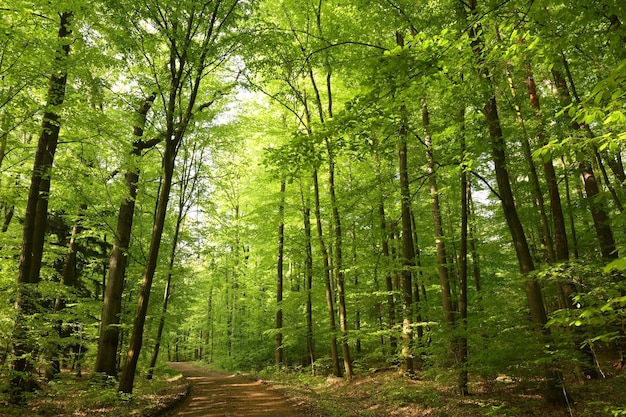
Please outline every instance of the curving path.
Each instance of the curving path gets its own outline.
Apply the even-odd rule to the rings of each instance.
[[[224,417],[228,416],[247,417],[301,417],[306,414],[300,412],[276,391],[258,381],[243,376],[221,373],[200,368],[189,363],[179,362],[172,362],[167,364],[173,369],[181,373],[190,382],[190,393],[186,399],[166,415],[170,417]]]

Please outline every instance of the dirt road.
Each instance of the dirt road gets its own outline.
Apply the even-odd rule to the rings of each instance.
[[[187,398],[179,405],[167,414],[168,417],[224,417],[228,416],[247,417],[304,417],[306,413],[300,412],[276,391],[258,381],[245,377],[206,370],[187,363],[167,363],[172,368],[181,373],[186,377],[190,384],[190,392]]]

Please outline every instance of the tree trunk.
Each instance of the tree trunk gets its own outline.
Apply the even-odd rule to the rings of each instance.
[[[335,313],[334,302],[334,292],[332,288],[331,277],[331,269],[329,260],[329,256],[323,236],[319,190],[318,176],[316,168],[314,169],[312,177],[314,187],[315,209],[316,225],[319,244],[322,255],[325,278],[326,298],[331,338],[331,358],[333,365],[333,374],[338,377],[342,376],[341,369],[339,363],[339,358],[337,346]]]
[[[183,175],[179,182],[180,189],[178,195],[178,212],[172,242],[171,250],[169,256],[168,270],[161,312],[156,336],[154,349],[147,375],[148,380],[152,379],[154,371],[158,358],[164,326],[166,318],[171,289],[171,284],[181,227],[186,217],[190,205],[188,200],[196,189],[197,181],[197,167],[194,167],[193,161],[197,159],[202,161],[202,154],[197,155],[195,147],[191,152],[190,163],[185,165]],[[201,356],[201,349],[198,355]]]
[[[484,60],[484,45],[481,37],[482,29],[476,24],[470,27],[469,35],[472,40],[471,47],[478,64],[476,69],[489,92],[489,96],[482,110],[488,128],[499,195],[503,211],[512,239],[521,273],[525,276],[525,291],[532,321],[549,344],[550,338],[546,328],[547,318],[540,286],[536,279],[528,274],[534,270],[534,265],[522,225],[515,204],[510,179],[506,165],[506,143],[504,139],[498,113],[494,81]],[[561,384],[562,377],[558,371],[551,371],[550,375],[546,376],[546,399],[551,402],[565,403],[567,399]],[[470,0],[468,6],[472,15],[476,13],[477,0]],[[465,2],[460,7],[465,15]]]
[[[167,210],[173,176],[176,152],[179,141],[167,138],[163,159],[163,175],[162,187],[158,197],[157,210],[153,224],[152,235],[145,268],[142,279],[140,292],[131,335],[130,342],[125,364],[120,379],[119,390],[128,394],[132,393],[136,368],[143,341],[143,333],[151,288],[157,264],[160,246]]]
[[[403,105],[400,110],[401,116],[400,126],[398,128],[398,158],[401,204],[402,241],[401,278],[402,304],[403,321],[402,326],[402,370],[411,376],[414,372],[414,367],[412,349],[413,332],[412,327],[412,273],[411,269],[414,265],[414,261],[415,255],[413,241],[410,204],[411,204],[411,198],[409,184],[407,155],[408,151],[407,145],[408,125],[406,109]]]
[[[139,178],[139,170],[135,169],[125,173],[125,184],[129,194],[121,201],[119,209],[114,244],[109,263],[109,270],[104,292],[104,300],[98,340],[98,350],[94,367],[94,372],[102,372],[110,376],[116,377],[118,372],[118,363],[117,352],[119,341],[119,326],[125,275],[128,260],[128,256],[137,192],[137,185]],[[144,101],[138,110],[139,122],[133,129],[134,140],[131,158],[138,158],[141,154],[142,150],[155,145],[154,141],[146,142],[142,141],[147,114],[157,94],[153,94]]]
[[[333,268],[335,272],[338,300],[342,352],[344,364],[345,376],[350,379],[353,376],[352,365],[348,340],[348,332],[347,315],[345,297],[345,278],[343,270],[343,255],[342,251],[343,247],[341,223],[336,199],[334,174],[335,176],[334,160],[334,156],[329,144],[328,138],[327,142],[329,157],[329,188],[330,200],[332,208],[335,237],[335,256],[333,264]]]
[[[584,186],[597,237],[600,245],[600,251],[603,258],[610,259],[618,258],[614,239],[608,216],[601,203],[596,200],[600,193],[600,190],[593,171],[590,161],[584,160],[579,162],[579,168]],[[572,101],[565,78],[559,70],[553,69],[552,74],[563,105],[566,106],[570,105]],[[574,124],[574,129],[584,132],[588,137],[593,138],[593,133],[587,124]]]
[[[37,253],[42,252],[47,216],[47,206],[50,183],[50,172],[57,146],[61,124],[58,109],[64,103],[67,78],[67,70],[66,61],[70,51],[70,43],[68,39],[71,34],[69,23],[72,16],[72,12],[61,12],[59,16],[59,28],[57,36],[58,46],[54,59],[47,96],[47,105],[43,115],[41,129],[34,161],[24,220],[23,236],[19,263],[18,284],[15,305],[16,315],[13,336],[12,352],[14,357],[11,368],[14,373],[9,386],[10,401],[14,403],[24,402],[24,393],[33,389],[34,385],[31,375],[33,368],[27,356],[33,348],[28,336],[28,331],[24,322],[25,317],[35,312],[36,294],[35,284],[39,282],[41,258]],[[35,233],[43,234],[37,237]]]
[[[385,288],[387,295],[387,323],[390,334],[389,337],[389,344],[392,355],[395,354],[397,347],[397,339],[395,335],[395,327],[396,325],[394,292],[391,269],[392,260],[389,247],[390,233],[388,229],[385,211],[385,198],[381,190],[379,194],[379,200],[378,209],[380,228],[382,255],[384,260]],[[380,155],[375,151],[376,173],[377,182],[379,182],[378,189],[382,190]]]
[[[279,218],[278,233],[277,275],[277,296],[276,325],[275,348],[275,363],[277,370],[280,370],[283,364],[283,348],[282,344],[283,336],[282,332],[283,322],[283,311],[282,307],[283,295],[283,283],[284,277],[283,273],[284,253],[284,223],[285,195],[286,181],[282,180],[280,188],[280,200],[278,214]]]
[[[449,273],[448,269],[445,242],[439,198],[439,191],[437,186],[437,182],[431,136],[429,131],[430,127],[429,115],[426,102],[424,100],[422,110],[422,117],[424,133],[424,143],[426,147],[427,161],[427,166],[430,184],[431,212],[433,220],[434,234],[436,247],[438,271],[442,296],[442,305],[444,313],[444,320],[450,333],[455,329],[455,317],[456,313],[452,300]]]
[[[569,250],[565,222],[555,170],[551,156],[543,158],[543,170],[547,185],[549,195],[551,212],[553,220],[556,251],[556,261],[565,261],[569,259]],[[535,118],[539,121],[540,129],[537,135],[540,146],[546,146],[546,141],[543,129],[543,122],[540,111],[540,103],[535,81],[531,70],[530,63],[525,63],[525,82],[527,86],[530,102]]]
[[[520,139],[524,156],[528,164],[528,169],[534,203],[539,215],[540,223],[539,231],[541,244],[543,248],[545,261],[552,263],[556,260],[556,256],[551,232],[548,219],[546,212],[544,199],[540,184],[536,167],[532,157],[532,152],[524,119],[522,115],[516,88],[513,81],[510,70],[507,65],[506,71],[509,84],[514,103],[517,120],[523,132]]]
[[[315,355],[313,339],[313,325],[312,302],[313,261],[312,246],[311,242],[312,238],[310,218],[310,205],[309,200],[304,198],[304,191],[301,184],[300,186],[302,202],[303,225],[305,236],[305,276],[307,296],[306,307],[306,322],[307,334],[306,332],[307,347],[311,368],[312,375],[316,376],[315,363]]]
[[[462,396],[469,394],[468,385],[468,371],[467,367],[468,357],[468,341],[466,336],[468,333],[468,305],[467,292],[468,264],[467,260],[468,250],[468,236],[469,198],[470,191],[465,158],[466,149],[465,130],[465,108],[463,107],[460,112],[460,136],[461,146],[460,153],[461,159],[460,163],[461,171],[460,185],[461,195],[461,228],[459,262],[459,301],[458,305],[459,313],[459,323],[462,333],[458,338],[457,351],[459,367],[459,373],[457,385]]]

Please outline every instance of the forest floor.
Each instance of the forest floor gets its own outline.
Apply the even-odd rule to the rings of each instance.
[[[391,417],[396,416],[419,417],[537,417],[541,416],[558,417],[626,416],[626,374],[618,373],[608,378],[567,384],[572,399],[568,407],[549,407],[542,398],[538,380],[524,380],[501,376],[494,380],[471,381],[469,396],[459,396],[444,375],[437,382],[431,378],[411,379],[392,369],[360,373],[348,381],[342,378],[314,376],[301,372],[263,373],[252,376],[219,372],[191,363],[168,363],[172,369],[165,369],[163,374],[151,382],[138,377],[133,399],[121,397],[112,383],[107,387],[97,385],[88,377],[78,378],[68,373],[29,398],[27,407],[11,407],[0,397],[0,417],[63,417],[78,416],[111,417],[210,417],[218,416],[266,417]]]

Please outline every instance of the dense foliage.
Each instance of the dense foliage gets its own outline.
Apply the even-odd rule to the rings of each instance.
[[[403,1],[178,0],[130,2],[126,0],[27,2],[19,0],[0,5],[0,257],[0,374],[7,401],[23,402],[25,393],[54,379],[62,368],[88,369],[121,381],[118,389],[130,394],[136,374],[152,374],[158,361],[198,359],[232,369],[292,368],[347,377],[373,368],[398,367],[408,375],[439,376],[465,394],[470,381],[504,375],[541,380],[548,402],[567,402],[567,386],[617,373],[624,367],[626,289],[623,233],[626,174],[622,161],[626,127],[626,6],[618,0]]]

